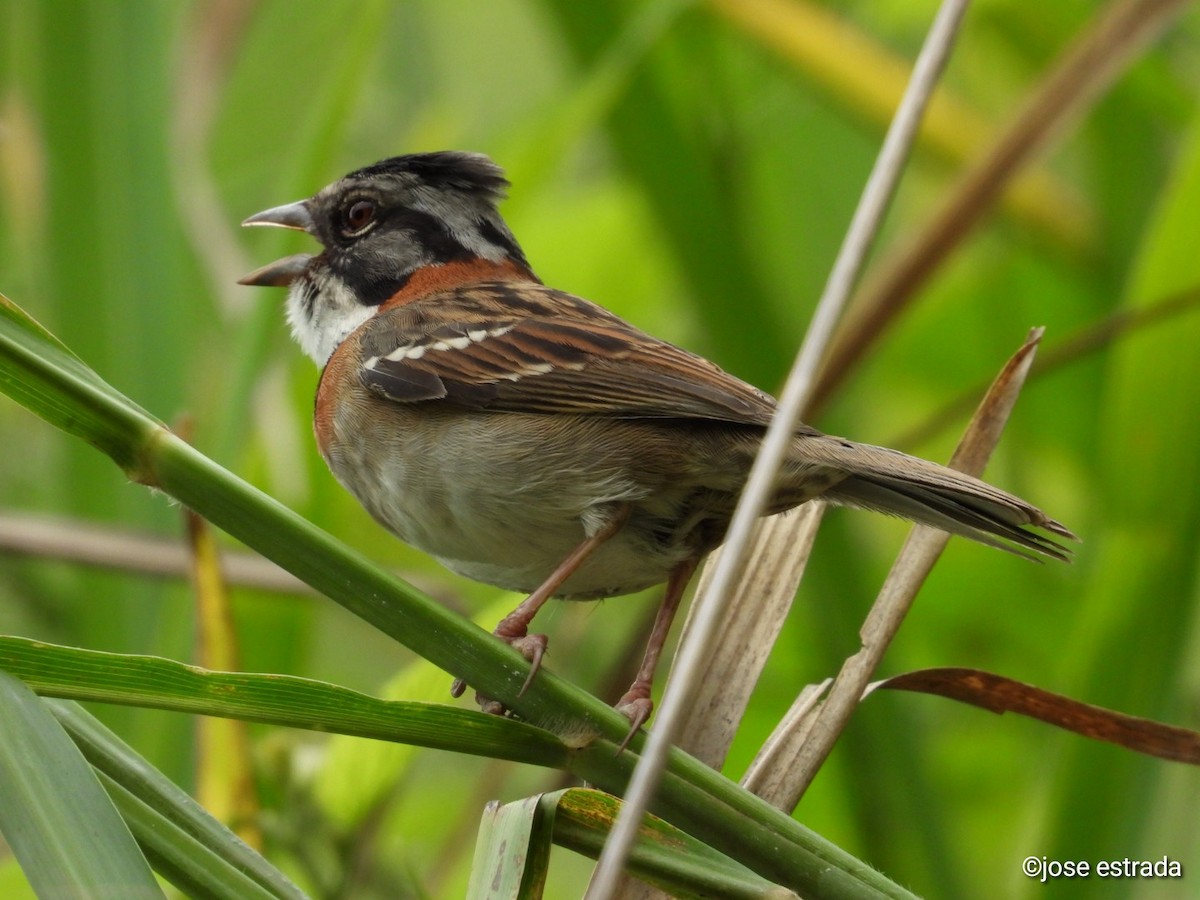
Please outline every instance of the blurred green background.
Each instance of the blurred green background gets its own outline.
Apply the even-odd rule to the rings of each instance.
[[[317,373],[287,338],[280,293],[237,287],[237,276],[306,244],[303,236],[240,231],[245,215],[307,195],[353,168],[398,153],[451,147],[489,152],[514,181],[504,212],[544,281],[583,295],[773,391],[782,383],[887,123],[880,110],[903,85],[886,59],[912,60],[935,8],[933,2],[653,2],[329,3],[310,0],[98,3],[0,2],[0,286],[117,387],[164,420],[189,423],[196,446],[333,532],[491,625],[513,598],[456,578],[383,533],[329,477],[312,444],[309,416]],[[987,476],[1045,507],[1084,537],[1074,566],[1037,565],[954,540],[885,662],[885,675],[938,664],[980,667],[1136,715],[1199,727],[1200,314],[1186,312],[1100,347],[1030,382]],[[1005,202],[930,281],[813,423],[875,444],[898,441],[966,389],[992,376],[1033,325],[1047,325],[1045,353],[1117,312],[1143,309],[1200,286],[1200,57],[1194,12],[1169,29],[1052,147],[1024,201]],[[797,812],[798,819],[927,897],[1046,896],[1019,872],[1026,855],[1083,860],[1173,857],[1200,874],[1200,779],[1193,770],[929,697],[881,694],[865,704]],[[482,804],[558,786],[554,772],[262,728],[250,731],[268,855],[319,896],[461,897]],[[909,239],[1101,3],[979,0],[968,16],[945,79],[943,130],[920,143],[885,231],[885,247]],[[97,649],[194,659],[195,614],[187,581],[64,563],[51,539],[48,560],[0,554],[0,631]],[[805,584],[726,767],[737,778],[800,687],[832,673],[857,644],[857,628],[904,534],[903,524],[838,510],[828,515]],[[181,538],[180,510],[125,480],[110,462],[6,401],[0,402],[0,510],[11,534],[38,522],[97,525],[112,536]],[[449,676],[426,671],[406,652],[321,598],[235,588],[234,615],[243,668],[312,676],[375,692],[448,702]],[[550,667],[612,699],[657,594],[552,609]],[[103,719],[185,786],[195,778],[194,721],[176,714],[98,707]],[[1196,873],[1181,882],[1107,881],[1053,885],[1054,897],[1194,897]],[[590,864],[559,852],[548,896],[578,896]],[[963,419],[904,449],[945,460]],[[14,861],[0,854],[0,895],[28,895]],[[780,50],[793,24],[820,48]]]

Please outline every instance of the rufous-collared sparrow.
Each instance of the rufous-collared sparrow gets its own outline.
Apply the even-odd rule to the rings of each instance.
[[[638,728],[651,713],[650,682],[675,609],[697,564],[721,542],[775,403],[772,398],[698,356],[649,335],[594,303],[541,284],[496,207],[508,184],[500,168],[482,154],[441,152],[398,156],[353,172],[309,199],[267,210],[243,222],[305,230],[321,243],[323,252],[278,260],[241,279],[244,285],[288,286],[287,315],[294,337],[323,370],[314,404],[316,441],[333,474],[385,528],[461,575],[529,595],[494,631],[530,659],[533,677],[547,641],[527,631],[534,614],[551,597],[592,599],[625,594],[667,581],[665,598],[638,677],[618,705]],[[894,514],[997,547],[1065,559],[1068,551],[1025,525],[1071,539],[1071,532],[1029,503],[969,476],[892,450],[852,442],[799,425],[769,511],[784,511],[814,498]]]

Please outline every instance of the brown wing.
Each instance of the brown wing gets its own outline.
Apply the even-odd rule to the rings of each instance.
[[[471,408],[508,412],[666,418],[696,418],[765,425],[775,409],[772,398],[730,375],[703,358],[649,336],[595,304],[535,283],[494,282],[451,290],[387,311],[372,320],[364,334],[362,380],[372,391],[397,402],[443,401]]]

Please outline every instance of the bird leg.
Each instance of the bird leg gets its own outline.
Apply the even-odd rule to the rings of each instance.
[[[625,749],[634,735],[650,716],[654,707],[651,697],[652,683],[659,658],[684,593],[700,560],[693,558],[680,563],[671,571],[645,652],[634,682],[614,707],[631,721],[631,728],[617,750],[618,755]]]
[[[531,664],[531,668],[517,696],[525,694],[540,667],[547,643],[545,634],[528,634],[529,625],[539,610],[597,549],[618,532],[628,519],[631,509],[626,506],[621,508],[597,531],[583,540],[555,569],[544,582],[497,625],[493,632],[496,637],[518,650]],[[485,712],[503,715],[507,711],[499,702],[477,694],[477,701]],[[451,695],[459,698],[467,686],[462,679],[456,679],[451,688]]]

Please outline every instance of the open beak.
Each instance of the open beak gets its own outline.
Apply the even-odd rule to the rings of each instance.
[[[276,261],[260,268],[238,280],[240,284],[254,286],[270,286],[281,287],[289,285],[304,272],[313,257],[309,254],[297,254]],[[312,232],[313,221],[305,200],[269,209],[251,216],[243,221],[242,226],[272,226]]]
[[[244,276],[238,280],[239,284],[253,286],[287,287],[303,273],[313,258],[312,254],[305,254],[301,253],[290,256],[268,264]]]

